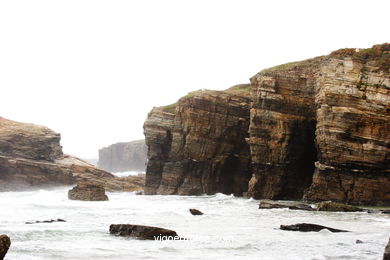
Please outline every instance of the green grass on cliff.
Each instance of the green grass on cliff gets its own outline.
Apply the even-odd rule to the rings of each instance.
[[[370,61],[381,70],[389,72],[390,66],[390,43],[385,43],[383,44],[375,45],[371,48],[357,50],[352,48],[341,49],[331,52],[330,56],[334,57],[343,58],[349,56],[353,59],[357,60],[363,63],[363,64]]]
[[[307,68],[319,63],[324,56],[320,56],[316,57],[300,61],[291,62],[279,65],[264,69],[265,70],[260,71],[260,73],[265,73],[274,72],[291,70],[297,68]]]
[[[239,84],[234,86],[233,86],[225,90],[225,92],[231,93],[234,94],[242,95],[248,94],[250,93],[251,85],[249,84]]]
[[[174,113],[177,105],[177,102],[174,103],[163,107],[162,109],[164,112],[173,113]]]

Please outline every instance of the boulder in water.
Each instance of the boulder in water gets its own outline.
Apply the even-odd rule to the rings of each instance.
[[[363,211],[363,209],[358,207],[340,203],[338,203],[330,201],[325,201],[317,204],[316,207],[317,211],[339,212],[359,212]]]
[[[383,260],[390,260],[390,239],[389,237],[389,241],[385,249],[384,255],[383,256]]]
[[[196,209],[191,208],[190,210],[189,208],[190,213],[193,215],[203,215],[204,213]]]
[[[179,236],[177,234],[175,231],[158,227],[150,226],[139,225],[125,224],[111,224],[110,227],[110,234],[121,236],[129,237],[133,237],[144,240],[163,240],[169,237],[175,238]]]
[[[78,183],[73,189],[69,190],[68,194],[68,198],[71,200],[93,201],[107,201],[108,199],[107,195],[105,194],[105,190],[103,186],[101,185],[89,183]]]
[[[312,232],[310,231],[318,232],[324,229],[327,229],[332,232],[349,232],[349,231],[337,229],[332,228],[320,225],[307,223],[298,223],[300,224],[288,225],[281,225],[280,228],[282,230],[294,231],[307,232]]]
[[[313,211],[313,208],[308,204],[299,202],[289,201],[278,201],[266,199],[262,199],[264,200],[260,200],[259,205],[259,209],[267,209],[282,208],[286,208],[294,210],[302,210]]]
[[[10,238],[6,235],[0,235],[0,260],[2,260],[5,256],[8,251],[9,248],[11,244],[11,242]]]

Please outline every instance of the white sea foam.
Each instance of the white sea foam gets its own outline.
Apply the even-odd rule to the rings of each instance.
[[[108,193],[109,201],[95,202],[71,201],[67,199],[68,186],[49,191],[43,190],[23,192],[8,192],[0,193],[0,233],[8,234],[12,240],[12,245],[6,259],[225,259],[380,259],[390,232],[390,216],[383,214],[310,212],[284,209],[266,210],[258,209],[258,200],[241,198],[220,194],[209,196],[138,196],[132,193]],[[185,241],[171,241],[165,242],[147,241],[111,236],[108,231],[110,224],[122,223],[152,225],[176,230],[179,236],[202,238],[191,242]],[[304,233],[278,230],[281,224],[295,224],[301,222],[308,222],[353,231],[349,233],[333,233],[326,231]],[[58,222],[27,225],[26,221],[44,220],[63,218],[68,222]],[[206,214],[201,216],[193,216],[188,212],[188,208],[197,208]],[[221,240],[215,238],[232,238],[234,242]],[[356,239],[363,240],[362,244],[355,244]]]

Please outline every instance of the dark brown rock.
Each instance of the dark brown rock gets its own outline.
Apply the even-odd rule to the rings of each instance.
[[[138,225],[124,224],[113,224],[111,225],[110,226],[110,233],[114,235],[123,236],[135,237],[136,238],[146,240],[158,240],[158,237],[178,237],[176,232],[175,231],[157,227],[149,226]]]
[[[68,191],[68,198],[71,200],[95,201],[107,201],[108,199],[107,195],[105,194],[105,190],[103,186],[102,185],[86,183],[80,183],[72,189]]]
[[[11,245],[11,241],[9,237],[6,235],[0,235],[0,260],[4,259],[4,258],[8,251]]]
[[[147,147],[145,144],[145,140],[136,140],[138,141],[116,143],[109,146],[103,148],[99,150],[99,156],[98,167],[111,172],[135,171],[139,171],[144,172],[146,168],[147,154]]]
[[[331,201],[326,201],[316,204],[316,210],[319,211],[338,212],[359,212],[363,211],[363,209],[358,207],[340,203],[336,203]]]
[[[265,209],[282,208],[286,208],[294,210],[304,210],[311,211],[315,210],[309,205],[311,204],[300,203],[302,202],[284,201],[276,201],[265,199],[264,200],[260,200],[259,205],[259,209]]]
[[[315,224],[303,223],[298,223],[300,224],[288,225],[281,225],[280,228],[282,230],[292,231],[309,232],[318,232],[322,230],[323,229],[327,229],[332,232],[349,232],[349,231],[337,229],[332,228],[320,225]]]
[[[51,220],[35,221],[24,222],[26,223],[24,224],[32,224],[47,223],[62,222],[66,222],[65,220],[61,219],[51,219]]]
[[[385,249],[384,255],[383,256],[383,260],[390,260],[390,239],[389,237],[389,241]]]
[[[203,215],[204,213],[196,209],[189,209],[190,213],[193,215]]]

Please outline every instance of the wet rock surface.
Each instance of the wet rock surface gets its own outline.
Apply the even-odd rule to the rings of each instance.
[[[204,213],[196,209],[191,208],[190,210],[189,208],[190,213],[193,215],[203,215]]]
[[[175,231],[163,228],[157,227],[140,225],[124,224],[114,224],[110,225],[110,234],[121,236],[129,237],[133,237],[144,240],[158,240],[158,237],[177,237],[177,233]]]
[[[277,201],[265,199],[264,200],[260,200],[259,205],[259,209],[267,209],[282,208],[286,208],[294,210],[304,210],[311,211],[315,210],[310,206],[312,205],[304,203],[299,202],[287,201]]]
[[[107,201],[109,197],[105,194],[105,190],[103,186],[98,184],[84,183],[79,183],[79,184],[70,190],[69,190],[68,194],[68,198],[71,200],[93,201]]]
[[[288,225],[281,225],[280,228],[282,230],[292,231],[309,232],[318,232],[324,229],[327,229],[332,232],[349,232],[349,231],[338,229],[328,227],[320,225],[307,223],[298,223],[300,224]]]
[[[4,258],[8,251],[11,245],[11,241],[9,237],[6,235],[0,235],[0,260],[4,259]]]
[[[32,224],[47,223],[62,222],[66,222],[65,220],[61,219],[51,219],[51,220],[35,221],[29,221],[24,223],[27,224]]]
[[[384,255],[383,256],[383,260],[390,260],[390,239],[389,237],[389,241],[385,249]]]
[[[360,212],[364,211],[364,209],[354,206],[344,204],[340,203],[336,203],[331,201],[324,201],[326,202],[321,202],[317,204],[316,205],[316,210],[319,211],[338,212]]]

